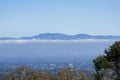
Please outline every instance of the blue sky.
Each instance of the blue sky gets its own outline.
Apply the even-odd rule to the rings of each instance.
[[[75,34],[83,33],[95,35],[120,35],[120,0],[0,0],[0,37],[13,37],[30,36],[42,33],[48,33],[46,32],[56,33]]]

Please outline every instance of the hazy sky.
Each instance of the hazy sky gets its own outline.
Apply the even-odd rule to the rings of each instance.
[[[37,34],[50,32],[55,33],[59,33],[74,34],[83,33],[97,35],[120,35],[120,0],[0,0],[0,37],[5,37],[7,36],[14,37],[29,36]]]

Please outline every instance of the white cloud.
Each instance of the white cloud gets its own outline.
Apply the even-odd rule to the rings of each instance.
[[[117,40],[112,40],[98,39],[87,39],[73,40],[38,40],[32,39],[34,40],[0,40],[1,45],[3,43],[20,43],[18,44],[31,43],[42,42],[46,42],[44,43],[49,42],[76,42],[74,43],[79,42],[106,42],[111,41],[115,41]]]

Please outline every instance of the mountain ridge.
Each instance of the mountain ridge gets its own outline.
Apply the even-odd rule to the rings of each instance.
[[[72,40],[76,39],[74,40],[79,39],[120,39],[120,36],[116,36],[108,35],[109,36],[96,35],[82,34],[70,35],[59,33],[43,33],[41,34],[40,34],[28,37],[12,38],[14,37],[4,37],[0,38],[0,40],[15,40],[20,39],[27,40],[25,39],[29,40],[33,39],[37,39],[44,40],[42,39],[47,40]]]

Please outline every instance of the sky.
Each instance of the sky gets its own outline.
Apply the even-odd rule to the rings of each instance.
[[[31,36],[36,35],[42,33],[59,33],[70,34],[70,35],[83,33],[87,34],[96,35],[120,35],[120,0],[0,0],[0,37],[16,37]]]

